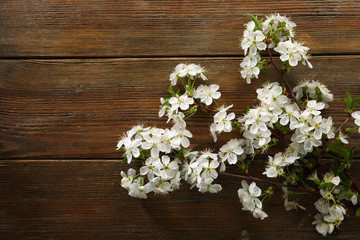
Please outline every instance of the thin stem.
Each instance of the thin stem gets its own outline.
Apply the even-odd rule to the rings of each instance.
[[[284,74],[277,66],[274,61],[269,47],[267,45],[267,49],[270,59],[271,63],[274,67],[275,69],[280,75],[284,81],[289,92],[291,96],[300,109],[303,111],[304,109],[298,101],[294,94],[290,85]]]
[[[214,109],[208,108],[203,106],[199,100],[198,103],[193,103],[198,107],[200,107],[203,111],[208,112],[214,112],[212,113],[218,112]]]
[[[273,185],[275,185],[279,187],[285,187],[289,189],[305,191],[306,192],[311,193],[315,195],[321,195],[319,191],[305,188],[300,186],[294,186],[282,184],[270,181],[263,179],[258,178],[250,176],[241,175],[228,173],[224,172],[219,172],[219,174],[227,176],[236,177],[242,179],[254,180],[255,181],[267,183]],[[346,200],[341,200],[341,202],[349,206],[350,207],[358,207],[360,204],[353,205],[352,203]]]
[[[320,193],[317,191],[316,191],[309,189],[304,188],[299,186],[295,186],[287,185],[275,182],[270,181],[266,179],[262,179],[250,176],[241,175],[228,173],[224,172],[218,172],[221,174],[227,176],[235,177],[243,179],[252,180],[260,182],[269,183],[267,184],[275,185],[279,187],[284,187],[289,188],[294,190],[298,190],[305,191],[310,193],[319,195]]]
[[[351,174],[348,170],[348,168],[345,172],[346,174],[352,182],[353,183],[355,187],[358,192],[359,194],[360,192],[360,187],[359,185]]]
[[[193,82],[191,86],[191,89],[193,89],[196,81],[197,79],[197,75],[196,75]]]
[[[347,169],[345,172],[345,173],[352,182],[359,194],[360,192],[360,186],[352,175]],[[323,151],[322,149],[319,159],[318,157],[318,161],[320,161],[326,151],[327,146],[328,146],[331,141],[329,139],[324,143],[323,147]],[[349,120],[350,120],[351,116],[349,113],[348,116],[345,120],[335,131],[335,135],[344,127]],[[341,164],[341,162],[342,161],[338,160],[338,163]]]
[[[320,156],[318,157],[318,161],[320,161],[321,160],[323,156],[326,151],[326,149],[331,141],[331,139],[326,139],[323,144],[322,151],[320,152]],[[350,116],[352,115],[348,116],[342,124],[336,129],[334,133],[335,135],[336,137],[336,135],[345,125],[350,119],[351,118]],[[336,139],[335,137],[332,139]]]
[[[219,108],[220,106],[214,98],[213,99],[213,100],[217,107]]]
[[[185,90],[186,89],[185,85],[186,86],[184,83],[183,78],[180,78],[183,86]]]
[[[336,129],[335,134],[336,135],[345,125],[350,119],[352,117],[348,116],[346,120]]]

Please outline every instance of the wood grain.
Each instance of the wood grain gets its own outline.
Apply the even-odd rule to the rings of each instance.
[[[35,0],[31,1],[13,0],[0,2],[0,57],[52,57],[143,56],[237,56],[243,53],[239,47],[239,39],[244,29],[242,24],[248,21],[246,15],[249,13],[261,16],[274,12],[290,15],[297,25],[297,38],[311,48],[311,53],[318,54],[350,53],[355,54],[360,54],[360,45],[357,41],[360,37],[360,0],[346,0],[308,1],[307,0],[289,1],[256,0],[238,1],[219,0],[205,1],[194,0],[186,1],[147,1],[143,0],[131,1],[108,0],[104,1],[79,0],[75,1],[52,0],[48,1]]]
[[[272,199],[264,202],[264,209],[270,217],[262,221],[254,218],[247,212],[242,211],[237,195],[237,190],[240,186],[240,180],[229,177],[221,176],[216,181],[223,186],[223,191],[217,194],[203,194],[194,189],[189,191],[189,185],[184,183],[179,190],[166,196],[151,196],[146,200],[135,199],[128,196],[127,191],[120,186],[119,170],[126,170],[127,166],[121,165],[120,161],[99,160],[81,161],[68,160],[30,161],[8,161],[2,160],[0,164],[1,193],[0,198],[0,239],[137,239],[141,238],[148,239],[305,239],[322,239],[311,223],[316,212],[313,203],[318,197],[309,195],[301,203],[306,207],[308,211],[287,212],[282,205],[281,189],[275,189],[275,194]],[[331,237],[328,239],[352,239],[360,234],[359,219],[354,217],[354,209],[350,209],[349,215],[341,226],[338,238]],[[360,180],[360,165],[357,161],[353,169],[354,176]],[[259,171],[264,168],[264,162],[256,161],[253,167]],[[269,186],[264,183],[260,186],[265,188]]]
[[[209,80],[206,84],[218,83],[223,96],[219,103],[234,104],[233,111],[239,116],[247,106],[256,106],[256,90],[263,82],[278,79],[277,73],[273,70],[263,74],[249,86],[240,77],[239,69],[240,58],[171,58],[167,59],[110,59],[64,60],[4,60],[0,62],[0,142],[0,158],[118,158],[122,156],[115,149],[116,143],[120,135],[139,122],[149,125],[171,128],[171,124],[166,124],[166,118],[158,119],[159,98],[166,96],[169,83],[168,76],[179,62],[196,62],[208,69],[207,75]],[[322,80],[335,95],[335,100],[328,111],[338,125],[345,117],[343,99],[347,89],[355,96],[360,96],[360,76],[358,71],[354,71],[360,64],[360,56],[338,56],[334,57],[313,57],[314,70],[310,70],[301,65],[289,75],[291,83],[295,84],[300,80],[309,79]],[[188,121],[188,126],[195,136],[192,140],[193,147],[198,149],[220,146],[229,138],[221,137],[218,144],[214,144],[209,134],[208,126],[212,121],[212,114],[200,113]],[[354,144],[359,144],[360,137],[354,137]]]

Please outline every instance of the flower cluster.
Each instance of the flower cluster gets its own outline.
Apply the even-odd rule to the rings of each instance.
[[[335,227],[339,227],[343,220],[346,213],[346,209],[345,209],[341,200],[350,200],[352,204],[356,205],[358,197],[357,194],[348,189],[346,189],[340,185],[341,179],[339,176],[335,176],[332,172],[325,173],[321,182],[315,171],[315,173],[310,177],[318,187],[320,191],[322,198],[318,199],[314,204],[318,212],[314,217],[315,219],[313,223],[316,227],[317,231],[324,236],[332,233]]]
[[[175,67],[175,71],[170,76],[171,85],[169,89],[170,96],[160,99],[161,105],[159,113],[159,117],[163,117],[165,114],[168,118],[168,123],[171,119],[175,125],[179,125],[181,128],[185,128],[186,124],[185,120],[196,113],[199,104],[204,104],[209,107],[215,100],[220,98],[221,94],[218,90],[219,86],[215,84],[211,84],[210,86],[205,85],[201,85],[196,88],[194,86],[197,79],[200,78],[205,81],[208,78],[204,75],[205,69],[195,64],[179,64]],[[172,86],[176,85],[179,79],[180,79],[186,91],[180,95],[180,91],[174,92]],[[184,82],[183,78],[187,78],[186,85]]]
[[[283,111],[282,110],[290,101],[288,97],[283,94],[283,88],[276,82],[265,84],[263,88],[257,90],[257,97],[260,101],[260,105],[258,107],[250,109],[244,116],[239,119],[239,123],[241,124],[242,128],[242,133],[246,141],[247,148],[247,153],[254,156],[255,150],[259,149],[263,152],[268,149],[271,145],[270,143],[272,139],[271,136],[271,129],[274,128],[274,124],[279,121],[279,117],[280,117]]]
[[[190,144],[189,139],[193,135],[187,130],[179,127],[179,125],[174,125],[172,129],[163,129],[152,127],[144,127],[138,124],[126,133],[117,144],[117,149],[122,149],[125,153],[124,161],[131,162],[133,158],[143,160],[144,164],[140,169],[140,174],[136,175],[135,169],[129,169],[128,174],[121,173],[123,178],[122,182],[122,186],[129,190],[129,195],[135,197],[142,198],[146,198],[146,194],[150,192],[165,194],[178,188],[180,183],[180,175],[179,166],[182,162],[176,157],[176,153],[185,147],[189,147]],[[145,176],[148,180],[147,184]]]
[[[223,105],[216,110],[218,110],[214,116],[214,121],[210,126],[210,132],[215,142],[217,141],[217,136],[221,134],[223,132],[229,132],[233,131],[232,122],[235,118],[235,113],[232,113],[234,112],[228,114],[227,111],[234,105],[227,106]]]
[[[262,201],[260,201],[258,197],[260,197],[262,192],[260,188],[256,186],[256,182],[252,182],[249,186],[246,181],[243,180],[241,183],[242,187],[238,191],[238,196],[243,206],[243,210],[252,212],[254,217],[257,218],[261,218],[261,220],[269,216],[264,212],[263,210],[262,212]]]
[[[207,85],[199,84],[198,79],[207,80],[204,68],[194,64],[178,64],[170,75],[169,95],[160,99],[161,103],[159,117],[165,116],[174,123],[170,129],[166,129],[137,125],[125,133],[118,142],[117,149],[123,152],[124,163],[140,164],[138,172],[131,167],[127,172],[121,171],[121,186],[128,190],[130,197],[147,198],[148,193],[166,194],[180,188],[182,179],[202,193],[216,193],[222,190],[222,186],[214,181],[222,174],[262,182],[272,185],[266,189],[260,189],[254,181],[250,184],[243,180],[238,195],[244,211],[250,211],[255,218],[263,219],[269,216],[263,211],[263,201],[273,195],[273,186],[281,186],[284,192],[284,206],[286,210],[306,209],[299,204],[301,196],[309,193],[321,196],[314,204],[318,212],[313,223],[317,231],[324,236],[333,232],[342,222],[349,208],[358,205],[360,187],[355,182],[349,171],[354,154],[354,148],[347,147],[349,137],[356,128],[360,134],[360,111],[354,111],[360,97],[353,98],[349,92],[344,100],[348,117],[340,127],[335,128],[331,117],[323,117],[323,111],[328,108],[333,96],[325,85],[315,80],[302,81],[292,89],[284,74],[300,62],[313,68],[309,61],[308,48],[293,39],[296,24],[286,17],[276,14],[260,20],[249,14],[251,21],[245,25],[246,29],[241,42],[245,57],[241,65],[241,75],[248,83],[271,63],[283,79],[284,85],[277,82],[266,83],[256,91],[259,105],[248,109],[237,119],[232,109],[233,105],[219,105],[218,101],[221,96],[218,85],[214,84]],[[190,140],[193,136],[187,128],[186,120],[200,111],[213,112],[213,121],[210,126],[210,133],[215,143],[221,134],[235,131],[240,136],[213,150],[207,148],[193,152]],[[262,174],[269,178],[281,177],[285,181],[281,184],[250,176],[248,169],[253,159],[259,154],[263,154],[272,147],[276,146],[280,141],[285,147],[273,154],[267,156],[268,161]],[[272,50],[278,52],[283,65],[281,69],[276,66],[271,55]],[[242,175],[226,173],[227,165],[238,166]],[[328,171],[326,160],[322,159],[325,155],[334,160]],[[355,127],[345,127],[352,116],[355,120]],[[264,59],[260,53],[267,49],[269,59]]]
[[[246,28],[243,34],[243,37],[241,41],[241,46],[244,51],[245,57],[241,64],[241,76],[245,79],[248,84],[250,84],[252,78],[257,78],[261,70],[266,70],[267,61],[262,58],[261,51],[268,49],[268,50],[272,49],[280,54],[281,61],[284,62],[284,67],[289,71],[290,67],[294,67],[300,62],[307,65],[311,68],[313,67],[309,61],[310,57],[308,53],[309,48],[302,45],[303,44],[293,40],[294,34],[294,29],[296,24],[286,17],[278,14],[268,16],[264,19],[258,20],[255,16],[249,15],[251,21],[245,25]]]
[[[168,121],[172,120],[174,124],[171,129],[163,129],[152,127],[146,127],[139,125],[134,127],[121,137],[117,145],[117,149],[124,151],[124,161],[130,163],[133,159],[141,160],[143,165],[140,169],[140,173],[136,176],[136,170],[130,169],[127,174],[124,172],[120,173],[123,177],[122,186],[128,190],[130,196],[141,198],[146,198],[148,193],[153,192],[157,194],[166,194],[178,188],[181,180],[185,180],[193,187],[197,187],[200,192],[208,192],[215,193],[222,190],[220,185],[212,182],[218,177],[218,171],[225,171],[225,162],[229,161],[233,163],[237,161],[236,156],[242,154],[241,141],[231,141],[217,153],[212,153],[209,149],[199,152],[190,150],[190,140],[192,133],[186,129],[186,119],[197,112],[198,106],[205,109],[215,102],[220,98],[221,94],[218,90],[219,86],[215,84],[195,86],[195,82],[199,77],[207,81],[203,68],[195,64],[178,64],[170,77],[171,86],[173,86],[180,80],[183,84],[185,92],[181,94],[180,90],[175,92],[172,87],[169,88],[170,95],[165,98],[160,99],[161,104],[159,114],[160,117],[167,115]],[[220,132],[228,132],[232,131],[231,122],[235,117],[234,113],[227,115],[225,111],[229,108],[223,108],[215,117],[217,120],[216,130]]]
[[[295,163],[295,161],[306,156],[309,153],[315,148],[322,146],[323,139],[329,139],[334,138],[335,135],[332,127],[333,125],[331,117],[325,118],[321,117],[321,112],[326,106],[324,102],[318,102],[312,98],[326,97],[321,99],[329,101],[332,101],[332,95],[328,89],[323,85],[318,84],[315,81],[309,82],[310,81],[299,84],[294,90],[297,94],[297,100],[301,101],[304,96],[299,93],[301,88],[301,93],[305,91],[306,99],[302,102],[306,102],[305,110],[301,110],[297,104],[293,103],[285,105],[279,105],[277,101],[274,100],[275,108],[281,109],[278,116],[274,119],[281,119],[278,123],[280,126],[287,127],[293,132],[290,145],[283,153],[277,153],[274,157],[270,156],[269,157],[268,165],[264,173],[266,176],[271,178],[285,175],[284,168]],[[290,103],[290,99],[286,102],[284,97],[283,103]],[[313,91],[317,91],[316,95]],[[271,96],[267,98],[271,100]],[[309,86],[305,84],[309,83]]]
[[[313,81],[303,81],[293,89],[294,93],[296,94],[296,98],[299,100],[303,99],[304,97],[316,100],[317,102],[321,102],[325,104],[325,108],[329,108],[328,102],[334,101],[333,100],[333,94],[331,94],[329,89],[323,84],[317,81],[311,80]]]

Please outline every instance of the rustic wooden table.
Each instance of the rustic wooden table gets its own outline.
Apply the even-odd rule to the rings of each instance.
[[[292,84],[304,79],[322,80],[336,96],[330,111],[338,125],[345,118],[343,99],[346,88],[359,97],[360,93],[360,1],[348,0],[317,1],[313,0],[282,1],[252,0],[237,1],[219,0],[204,1],[88,0],[54,0],[44,1],[2,0],[0,6],[0,239],[248,239],[313,239],[322,238],[311,224],[315,211],[313,203],[317,196],[310,196],[304,204],[309,211],[286,212],[280,200],[281,190],[276,190],[274,198],[264,204],[269,217],[263,221],[253,218],[249,213],[242,211],[236,192],[240,185],[239,180],[223,176],[218,179],[223,186],[223,191],[215,195],[199,193],[185,184],[176,192],[167,196],[152,196],[147,200],[132,199],[120,185],[120,171],[129,167],[121,164],[121,155],[115,149],[119,134],[127,130],[138,121],[166,128],[165,120],[158,118],[159,97],[165,95],[169,83],[168,76],[179,62],[197,63],[206,68],[209,81],[220,85],[224,103],[233,103],[235,112],[239,114],[246,106],[255,104],[255,90],[266,80],[280,80],[273,69],[248,86],[240,79],[239,66],[243,53],[239,47],[239,41],[247,13],[262,16],[276,12],[289,15],[297,25],[297,38],[311,48],[313,71],[299,65],[289,77]],[[226,140],[220,139],[219,145],[214,145],[208,133],[208,124],[212,117],[202,113],[198,118],[189,121],[190,130],[197,136],[192,140],[194,148],[200,149],[206,146],[217,147]],[[349,211],[351,216],[346,218],[336,239],[360,239],[360,220],[354,217],[354,211]],[[360,181],[360,155],[358,151],[351,172]],[[252,168],[255,174],[261,175],[265,164],[264,159],[258,159]],[[359,146],[360,136],[352,141]]]

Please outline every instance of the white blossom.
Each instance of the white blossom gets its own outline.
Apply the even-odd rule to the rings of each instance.
[[[127,159],[127,163],[130,163],[132,159],[132,157],[136,157],[135,158],[139,157],[140,153],[139,146],[140,148],[141,140],[139,139],[131,140],[130,138],[126,138],[124,142],[125,152],[126,157]]]
[[[285,23],[284,29],[283,27],[284,32],[288,32],[289,36],[285,35],[284,35],[279,39],[282,41],[284,41],[290,38],[293,38],[294,36],[294,29],[296,26],[297,25],[288,18],[286,16],[282,16],[278,13],[270,16],[266,16],[266,18],[264,22],[262,24],[264,33],[268,33],[272,27],[273,30],[277,30],[279,25],[279,23]],[[269,46],[272,47],[274,46]]]
[[[321,93],[322,102],[325,104],[325,108],[329,108],[328,102],[331,102],[333,99],[333,94],[331,94],[329,89],[323,84],[319,82],[313,80],[311,81],[304,81],[294,88],[293,91],[295,94],[297,99],[301,99],[304,95],[304,90],[311,101],[312,100],[317,100],[319,93]]]
[[[258,78],[260,71],[259,67],[257,65],[261,58],[258,54],[254,55],[249,55],[244,58],[240,65],[241,67],[241,71],[240,71],[242,78],[244,78],[249,85],[251,82],[251,78]]]
[[[176,160],[170,161],[170,157],[166,155],[164,155],[161,157],[161,161],[158,162],[156,166],[160,171],[161,172],[159,172],[162,179],[167,180],[168,180],[174,177],[176,174],[179,168],[178,164]]]
[[[357,112],[354,112],[350,115],[356,120],[354,121],[357,126],[359,126],[358,130],[360,134],[360,111],[355,111]]]
[[[238,191],[238,196],[243,206],[243,210],[253,212],[253,216],[256,218],[260,217],[262,220],[267,217],[266,213],[262,211],[262,203],[258,198],[261,194],[261,188],[257,187],[255,182],[251,182],[250,187],[244,179],[241,183],[242,187]]]
[[[190,64],[188,65],[181,63],[176,66],[174,72],[171,74],[169,79],[170,81],[173,86],[177,84],[178,77],[179,78],[183,78],[187,76],[193,79],[198,76],[204,80],[207,80],[207,77],[204,75],[205,69],[198,65],[194,64]]]
[[[340,131],[339,134],[339,136],[338,136],[341,142],[345,144],[348,144],[349,143],[347,139],[346,141],[346,138],[350,137],[342,131]]]
[[[313,67],[312,66],[309,61],[308,63],[308,58],[307,53],[309,49],[308,47],[302,46],[302,43],[299,43],[295,41],[290,40],[286,40],[288,41],[280,42],[277,47],[274,48],[274,50],[280,53],[280,59],[284,62],[288,61],[289,65],[293,67],[297,65],[299,61],[305,61],[311,69]]]
[[[136,171],[134,169],[130,168],[130,170],[129,168],[126,174],[124,171],[120,171],[122,172],[120,173],[122,177],[121,182],[121,186],[126,189],[129,189],[130,186],[133,181],[136,174]]]
[[[169,100],[169,103],[172,105],[171,110],[173,111],[178,109],[179,107],[182,110],[186,110],[188,109],[190,105],[194,103],[194,99],[190,97],[186,94],[182,94],[184,95],[173,97],[172,96]]]
[[[214,179],[212,178],[208,178],[204,181],[200,182],[199,187],[199,191],[204,193],[205,192],[216,193],[222,190],[222,189],[221,185],[217,184],[212,184],[212,183]]]
[[[245,55],[247,55],[248,48],[249,50],[250,48],[249,53],[250,55],[254,55],[256,54],[258,50],[264,50],[266,49],[266,45],[264,42],[265,37],[263,33],[262,32],[258,30],[254,31],[255,25],[256,24],[252,21],[247,24],[247,28],[244,32],[243,34],[243,38],[241,42],[241,46],[244,51]]]
[[[195,90],[195,94],[194,97],[199,99],[208,106],[211,105],[214,99],[219,99],[221,95],[221,94],[219,91],[218,93],[219,85],[213,84],[209,85],[211,86],[201,85]]]
[[[223,109],[223,108],[214,115],[215,130],[220,133],[221,132],[231,132],[232,130],[232,121],[235,117],[235,113],[231,113],[227,114],[226,110],[228,110],[232,105],[228,107]]]
[[[160,159],[158,158],[149,157],[145,162],[145,165],[140,168],[140,174],[143,175],[147,175],[148,179],[151,181],[154,179],[155,175],[159,176],[161,175],[160,170],[158,166],[159,166]]]
[[[231,139],[231,140],[221,147],[220,150],[219,155],[223,162],[226,161],[230,164],[236,164],[238,159],[236,158],[244,153],[242,146],[244,143],[245,142],[241,139]]]

